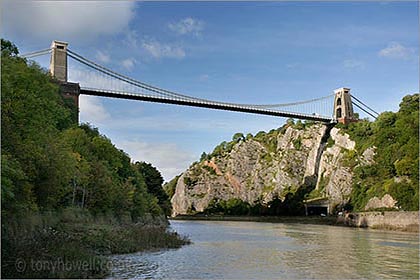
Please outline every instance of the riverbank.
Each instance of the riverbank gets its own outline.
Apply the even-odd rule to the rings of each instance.
[[[399,231],[414,232],[419,232],[419,211],[376,211],[372,212],[363,212],[349,213],[342,217],[337,217],[337,223],[353,227],[366,227],[374,229],[389,230]]]
[[[102,278],[108,275],[112,266],[107,256],[113,254],[120,254],[180,247],[191,242],[185,237],[180,236],[175,232],[169,231],[166,217],[158,217],[146,216],[135,223],[122,219],[104,215],[98,216],[93,216],[86,211],[68,210],[68,211],[38,214],[31,214],[12,220],[2,222],[2,278]]]
[[[398,211],[400,212],[391,211],[387,212],[368,212],[350,213],[345,216],[328,216],[324,217],[320,216],[241,216],[219,215],[180,215],[170,218],[170,220],[196,220],[219,221],[244,221],[257,222],[280,223],[293,223],[304,224],[327,225],[357,227],[386,230],[412,232],[419,232],[419,211]]]
[[[242,216],[220,215],[177,215],[179,216],[169,218],[172,220],[197,220],[220,221],[245,221],[256,222],[279,223],[288,223],[311,224],[334,225],[337,225],[337,218],[332,216],[320,217],[322,216]]]

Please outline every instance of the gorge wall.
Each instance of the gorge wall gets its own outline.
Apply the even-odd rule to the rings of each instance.
[[[268,133],[261,132],[254,136],[237,135],[230,144],[225,142],[215,148],[212,154],[204,156],[200,162],[195,163],[179,177],[172,200],[173,215],[190,214],[204,211],[213,201],[225,201],[236,198],[253,205],[257,203],[267,204],[276,199],[284,200],[286,196],[295,194],[299,189],[306,188],[307,192],[306,198],[314,198],[325,197],[329,198],[330,209],[339,204],[343,204],[348,201],[352,184],[352,169],[347,162],[347,158],[355,150],[355,142],[350,140],[349,136],[338,129],[324,124],[305,124],[297,125],[289,124]],[[373,161],[374,149],[367,149],[360,160],[360,164],[368,164]]]

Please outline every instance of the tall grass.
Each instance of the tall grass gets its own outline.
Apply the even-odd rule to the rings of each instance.
[[[93,215],[88,212],[77,209],[67,209],[60,212],[52,212],[39,214],[29,213],[25,215],[2,221],[2,278],[104,278],[109,272],[111,266],[105,255],[127,253],[165,248],[176,248],[189,243],[188,239],[168,230],[167,221],[164,217],[157,217],[145,216],[139,223],[131,223],[127,217],[114,217],[110,215]]]

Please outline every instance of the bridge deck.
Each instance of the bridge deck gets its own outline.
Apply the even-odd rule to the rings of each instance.
[[[231,104],[209,102],[183,99],[169,98],[147,95],[128,93],[118,91],[114,91],[86,88],[81,87],[80,94],[95,96],[109,97],[113,98],[135,100],[159,103],[180,105],[205,108],[240,112],[282,117],[324,122],[329,123],[336,121],[330,117],[315,115],[310,115],[291,112],[285,112],[281,111],[250,107]]]

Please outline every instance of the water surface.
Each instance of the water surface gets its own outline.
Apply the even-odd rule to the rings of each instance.
[[[419,234],[318,225],[216,221],[178,221],[171,221],[172,228],[181,234],[189,236],[193,243],[179,249],[111,256],[113,267],[111,277],[120,278],[222,279],[306,279],[310,278],[321,279],[365,278],[370,279],[419,279]]]

